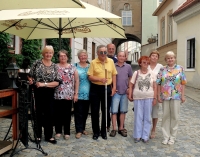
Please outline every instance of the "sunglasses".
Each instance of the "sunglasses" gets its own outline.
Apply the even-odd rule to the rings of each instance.
[[[105,51],[101,51],[99,52],[101,55],[106,54],[108,53]]]

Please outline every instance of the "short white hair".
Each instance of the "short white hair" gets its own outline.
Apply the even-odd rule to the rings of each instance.
[[[81,53],[86,53],[84,54],[88,55],[87,51],[84,49],[79,50],[77,53],[78,58],[79,57]]]
[[[173,51],[169,51],[165,54],[165,58],[169,56],[174,56],[172,57],[176,58],[176,56]]]

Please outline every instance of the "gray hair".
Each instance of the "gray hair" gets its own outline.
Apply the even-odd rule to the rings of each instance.
[[[126,58],[126,53],[123,51],[119,51],[118,53],[117,51],[117,55],[118,57],[119,53],[123,52]]]
[[[64,53],[68,58],[69,60],[69,55],[68,51],[67,51],[63,49],[61,49],[58,53],[58,58],[60,55],[60,53]]]
[[[106,46],[104,45],[100,45],[98,46],[97,47],[97,51],[98,53],[99,49],[105,47],[106,49]]]
[[[88,55],[87,51],[84,49],[79,50],[77,53],[78,58],[79,57],[81,53],[86,53],[84,54]]]
[[[166,57],[170,56],[174,56],[172,57],[176,58],[176,56],[173,51],[168,51],[165,55],[165,60],[166,58]]]

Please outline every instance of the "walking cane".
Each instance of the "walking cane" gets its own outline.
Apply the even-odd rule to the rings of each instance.
[[[105,114],[106,128],[106,135],[107,133],[107,82],[106,80],[105,87]],[[105,79],[107,79],[107,69],[105,69]]]

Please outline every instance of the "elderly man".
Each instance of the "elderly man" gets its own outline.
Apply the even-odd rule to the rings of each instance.
[[[108,51],[107,56],[112,59],[113,59],[114,63],[118,62],[117,61],[117,58],[115,58],[115,52],[116,48],[114,44],[108,44],[107,47],[107,53]]]
[[[116,78],[116,92],[112,98],[111,110],[112,116],[112,121],[113,129],[110,134],[111,137],[115,137],[117,131],[116,126],[116,120],[117,116],[115,115],[118,113],[118,109],[120,113],[120,126],[118,126],[118,131],[122,136],[127,137],[127,132],[124,128],[125,114],[127,113],[128,109],[128,100],[127,96],[129,87],[129,83],[132,76],[132,71],[131,66],[125,63],[126,58],[125,56],[125,52],[118,52],[117,56],[118,62],[116,63],[115,64],[118,74]]]
[[[91,110],[92,127],[93,131],[93,140],[97,140],[100,132],[103,139],[107,139],[106,127],[105,112],[105,85],[107,81],[107,124],[109,127],[110,119],[110,111],[111,99],[114,94],[115,94],[116,90],[116,76],[117,72],[113,61],[109,58],[107,58],[107,51],[106,46],[102,45],[101,45],[97,47],[97,52],[98,58],[95,59],[91,61],[90,67],[88,71],[88,75],[89,79],[91,82],[90,92]],[[99,121],[99,114],[100,104],[101,105],[102,117],[101,124],[101,128],[100,130]],[[107,74],[105,72],[107,71]],[[106,76],[106,74],[107,75],[107,79]],[[112,82],[112,87],[111,85]]]

